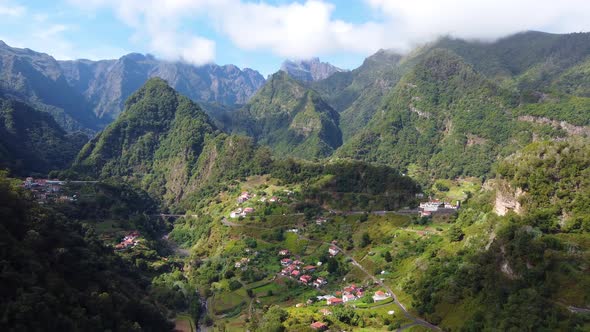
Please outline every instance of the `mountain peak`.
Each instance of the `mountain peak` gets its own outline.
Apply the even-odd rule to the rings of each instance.
[[[281,67],[281,71],[288,73],[292,77],[299,81],[308,82],[321,80],[326,78],[337,72],[346,71],[327,62],[321,62],[319,58],[315,57],[305,60],[288,60],[284,61]]]

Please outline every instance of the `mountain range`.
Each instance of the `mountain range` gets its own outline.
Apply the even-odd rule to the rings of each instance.
[[[299,61],[285,60],[281,66],[280,70],[285,72],[298,81],[307,82],[317,81],[325,79],[338,72],[345,72],[345,70],[341,69],[326,62],[322,62],[316,57],[308,60],[297,60]]]
[[[343,71],[317,60],[290,62],[265,80],[255,71],[228,66],[164,63],[148,55],[131,54],[114,61],[57,61],[46,54],[0,45],[0,167],[19,177],[51,175],[67,181],[57,189],[42,180],[35,184],[9,178],[0,170],[0,235],[2,239],[2,330],[78,330],[171,331],[173,327],[199,330],[235,328],[254,331],[365,330],[426,329],[456,331],[587,331],[590,327],[590,199],[590,33],[556,34],[525,32],[487,43],[445,37],[404,54],[381,49],[352,71]]]
[[[244,134],[254,138],[256,143],[269,146],[280,155],[310,159],[334,156],[388,164],[427,178],[431,176],[486,175],[497,158],[507,155],[536,139],[545,138],[559,139],[572,134],[585,134],[589,132],[590,83],[587,78],[590,52],[590,35],[586,33],[560,35],[537,32],[524,32],[489,43],[443,38],[403,55],[390,50],[381,50],[366,59],[361,66],[351,71],[343,71],[316,58],[304,61],[286,61],[279,72],[265,80],[258,72],[233,66],[206,65],[201,67],[160,61],[149,55],[129,54],[117,60],[89,61],[56,61],[50,56],[1,44],[0,51],[2,64],[0,86],[3,96],[28,102],[37,109],[50,112],[61,126],[68,131],[81,130],[91,133],[115,120],[124,107],[124,101],[151,77],[161,77],[180,93],[199,103],[212,118],[216,127],[228,133]]]

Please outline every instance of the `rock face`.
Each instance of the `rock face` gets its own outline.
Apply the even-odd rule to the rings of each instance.
[[[242,70],[233,65],[220,66],[212,64],[197,67],[186,63],[160,61],[152,56],[133,53],[114,60],[91,61],[87,60],[63,61],[59,62],[65,74],[69,84],[73,87],[87,99],[94,113],[100,118],[113,121],[122,110],[126,99],[149,79],[153,77],[159,77],[168,82],[175,90],[197,102],[216,103],[229,105],[244,104],[266,82],[261,74],[256,71],[246,68]]]
[[[84,129],[96,130],[100,126],[99,122],[86,105],[84,97],[69,85],[57,61],[47,54],[35,52],[29,49],[13,48],[0,41],[0,96],[29,103],[39,110],[50,113],[62,128],[72,131]]]
[[[517,199],[523,195],[523,191],[519,188],[515,190],[511,188],[509,184],[505,182],[499,182],[497,185],[496,196],[494,207],[495,213],[501,216],[506,215],[509,211],[513,211],[519,215],[522,211],[522,206]]]
[[[313,59],[294,61],[288,60],[284,62],[281,67],[281,70],[288,73],[293,78],[302,82],[309,82],[321,80],[329,77],[335,73],[345,71],[326,62],[320,62],[319,58],[311,58]]]

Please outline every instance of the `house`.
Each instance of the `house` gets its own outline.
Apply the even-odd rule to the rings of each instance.
[[[254,212],[254,208],[250,207],[246,207],[245,209],[244,207],[243,213],[245,214],[249,214]]]
[[[294,270],[291,272],[291,276],[296,278],[300,276],[299,275],[302,273],[298,270]]]
[[[288,266],[292,264],[292,260],[288,258],[285,258],[281,259],[281,265],[284,266]]]
[[[390,297],[389,294],[386,293],[382,291],[376,291],[373,296],[373,299],[375,302],[385,300],[389,298]]]
[[[327,282],[324,278],[320,277],[319,277],[313,282],[313,286],[317,288],[319,288],[327,284]]]
[[[303,262],[299,260],[297,260],[293,261],[293,264],[296,265],[302,265],[303,263]]]
[[[332,313],[329,309],[325,308],[320,309],[319,311],[323,316],[327,316],[332,314]]]
[[[251,197],[250,193],[246,192],[242,192],[238,198],[237,197],[237,202],[240,204],[245,202],[249,200]]]
[[[315,271],[316,267],[312,265],[308,265],[308,266],[303,267],[303,270],[306,272],[310,273]]]
[[[431,217],[432,215],[432,211],[421,211],[420,216],[423,217]]]
[[[345,304],[346,302],[355,300],[357,298],[352,294],[346,294],[342,296],[342,299]]]
[[[281,274],[285,276],[289,276],[290,275],[292,271],[296,269],[296,266],[292,265],[290,265],[281,270]]]
[[[294,307],[299,308],[303,307],[306,305],[303,303],[299,303]]]
[[[343,300],[340,298],[335,297],[327,300],[327,305],[336,305],[343,304]]]
[[[285,256],[289,255],[290,251],[289,253],[289,250],[285,249],[281,250],[279,252],[280,257],[281,256]]]
[[[234,266],[236,267],[234,268],[242,268],[246,267],[250,260],[249,258],[243,258],[239,260],[241,261],[236,262]]]
[[[317,225],[321,225],[327,222],[328,220],[325,218],[321,217],[316,219],[316,223]]]
[[[269,202],[273,203],[275,202],[279,202],[279,200],[276,196],[272,196],[269,200]]]
[[[312,280],[312,276],[308,275],[302,275],[299,279],[302,283],[307,284]]]
[[[334,246],[331,246],[328,251],[331,256],[334,256],[338,254],[339,250],[339,249]]]
[[[325,323],[321,322],[315,322],[311,324],[310,327],[315,330],[322,331],[326,330],[328,327]]]
[[[343,291],[345,293],[352,294],[356,293],[357,289],[358,291],[359,289],[355,284],[351,284],[350,286],[344,288]]]
[[[240,216],[244,216],[242,209],[243,208],[238,208],[230,213],[230,218],[234,219],[240,217]]]

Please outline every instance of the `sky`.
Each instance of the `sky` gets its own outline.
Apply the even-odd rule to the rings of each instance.
[[[459,38],[491,41],[516,32],[531,30],[559,33],[590,31],[590,0],[306,0],[53,0],[0,0],[0,39],[14,47],[24,47],[49,54],[58,59],[114,59],[131,52],[150,53],[161,59],[173,61],[182,61],[198,65],[209,63],[229,64],[256,69],[266,76],[278,70],[284,59],[306,59],[316,56],[341,68],[353,69],[359,66],[365,58],[382,48],[406,52],[419,45],[447,35]]]

